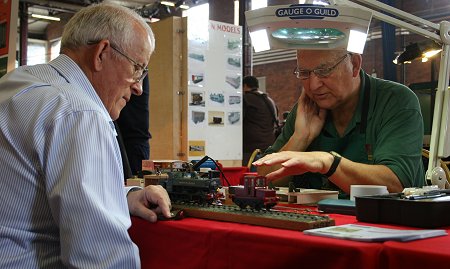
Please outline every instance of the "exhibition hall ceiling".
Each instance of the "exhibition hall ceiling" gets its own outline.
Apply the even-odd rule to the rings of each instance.
[[[31,14],[47,15],[56,17],[61,16],[65,13],[73,13],[86,6],[97,3],[103,2],[105,0],[18,0],[22,7],[25,5],[27,9],[27,13],[29,17],[28,22],[28,33],[38,36],[44,34],[47,26],[51,22],[47,20],[31,18]],[[157,0],[107,0],[108,2],[112,2],[137,10],[144,17],[150,18],[152,17],[161,19],[175,15],[180,13],[179,5],[183,4],[191,7],[197,5],[208,2],[207,0],[167,0],[176,6],[170,7],[161,4],[161,1]]]

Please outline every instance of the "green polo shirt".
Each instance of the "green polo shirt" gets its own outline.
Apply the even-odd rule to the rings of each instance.
[[[343,137],[339,136],[330,116],[328,116],[320,135],[312,142],[306,151],[336,151],[346,158],[359,163],[386,165],[396,174],[404,187],[420,187],[424,185],[425,179],[422,157],[423,135],[423,121],[417,96],[407,87],[401,84],[367,76],[360,70],[361,82],[360,95],[357,110],[345,132]],[[265,154],[277,152],[283,147],[294,132],[297,103],[289,114],[282,132],[273,145],[266,150]],[[366,78],[370,80],[369,106],[367,116],[367,126],[365,130],[361,130],[362,115]],[[324,176],[309,172],[306,181],[317,181],[303,187],[319,188],[324,186]]]

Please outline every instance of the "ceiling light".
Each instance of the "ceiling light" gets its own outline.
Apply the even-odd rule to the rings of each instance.
[[[36,14],[31,14],[31,17],[39,19],[42,19],[54,21],[60,21],[60,18],[51,16]]]
[[[251,9],[253,10],[265,7],[267,7],[267,0],[252,0],[251,3]]]
[[[175,3],[167,1],[161,1],[160,3],[163,5],[170,6],[174,7],[175,5]]]
[[[250,34],[255,31],[266,30],[268,41],[269,39],[269,49],[340,49],[362,54],[372,15],[370,11],[342,5],[292,4],[294,5],[287,5],[271,6],[245,12]],[[255,44],[252,39],[252,44]]]

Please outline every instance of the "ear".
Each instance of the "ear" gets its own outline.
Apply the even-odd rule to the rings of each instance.
[[[362,65],[362,56],[359,54],[351,54],[351,62],[353,67],[352,68],[352,73],[353,77],[358,77],[359,75],[360,70]]]
[[[93,62],[93,64],[95,71],[99,71],[103,69],[105,64],[106,56],[110,51],[110,44],[109,40],[101,40],[101,41],[94,45]]]

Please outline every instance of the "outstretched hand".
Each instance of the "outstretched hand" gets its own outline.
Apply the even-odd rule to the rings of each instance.
[[[281,152],[269,154],[254,162],[253,165],[258,166],[273,166],[279,164],[280,168],[266,175],[267,179],[271,181],[288,176],[293,175],[302,174],[306,172],[311,172],[326,173],[333,158],[328,152],[306,152],[284,151]]]
[[[157,214],[163,214],[164,217],[169,218],[171,217],[170,208],[171,210],[171,202],[167,192],[162,186],[158,185],[150,185],[141,190],[128,193],[127,198],[129,210],[131,215],[137,216],[151,222],[157,222]]]

